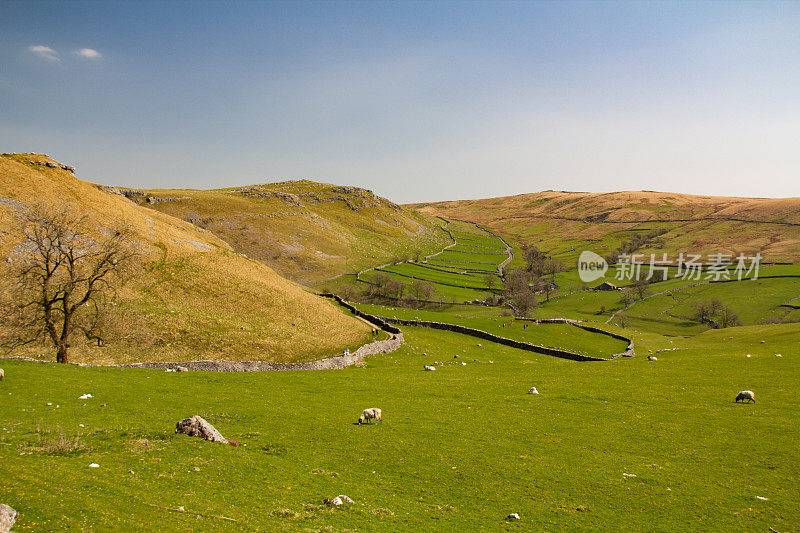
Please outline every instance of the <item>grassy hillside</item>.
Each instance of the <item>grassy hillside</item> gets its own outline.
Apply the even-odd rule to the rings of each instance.
[[[267,264],[283,276],[301,283],[315,282],[346,272],[353,272],[389,261],[392,257],[431,253],[449,242],[447,235],[439,229],[440,221],[410,209],[403,208],[364,189],[302,180],[214,190],[121,190],[134,201],[152,209],[180,218],[210,231],[230,244],[235,251]]]
[[[77,179],[66,170],[37,165],[30,162],[53,160],[36,154],[4,154],[0,159],[0,229],[0,290],[6,290],[10,282],[7,258],[16,253],[21,240],[16,217],[27,206],[64,204],[87,215],[100,232],[110,229],[128,229],[130,245],[137,250],[136,274],[120,294],[119,305],[113,319],[115,337],[103,348],[83,344],[73,347],[72,360],[89,362],[174,361],[205,359],[260,360],[280,362],[311,360],[333,355],[345,348],[352,349],[370,339],[370,328],[333,305],[283,278],[262,263],[243,257],[220,238],[187,222],[136,205],[122,196]],[[51,351],[40,344],[23,351],[25,355],[51,357]]]
[[[776,199],[697,196],[671,193],[649,192],[582,193],[548,191],[500,198],[419,204],[413,205],[423,213],[477,222],[514,239],[520,244],[534,245],[552,254],[570,267],[574,266],[579,252],[587,248],[604,255],[626,241],[635,233],[643,233],[662,228],[668,230],[661,238],[664,242],[663,248],[641,248],[640,253],[666,253],[675,257],[681,252],[702,254],[743,252],[749,255],[760,252],[767,262],[796,261],[800,255],[800,198]]]
[[[395,354],[368,357],[366,367],[317,372],[205,373],[170,374],[147,370],[83,368],[4,362],[6,378],[0,385],[0,499],[22,513],[14,531],[426,531],[770,531],[794,531],[800,522],[797,449],[800,444],[796,384],[800,368],[798,324],[704,333],[694,339],[636,336],[639,351],[660,350],[657,363],[638,357],[607,362],[577,363],[495,345],[443,331],[403,328],[408,344]],[[235,448],[173,433],[176,420],[196,414],[204,416],[226,436],[247,445]],[[382,407],[384,422],[373,426],[353,425],[363,407]],[[323,500],[339,494],[349,495],[357,503],[340,508],[324,505]],[[743,388],[755,391],[757,404],[734,404],[734,395]],[[455,353],[467,366],[446,364],[432,373],[421,369],[433,361],[452,361]],[[520,513],[520,523],[503,520],[511,512]],[[59,435],[67,437],[67,445],[58,446]],[[534,385],[541,395],[525,394]],[[94,399],[77,399],[88,391]]]

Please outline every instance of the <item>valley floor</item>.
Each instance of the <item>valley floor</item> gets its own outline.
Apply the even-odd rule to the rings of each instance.
[[[324,531],[640,530],[667,531],[795,530],[800,524],[800,470],[796,453],[800,443],[796,386],[800,372],[800,326],[792,324],[705,332],[691,339],[636,335],[638,357],[607,362],[577,363],[495,345],[477,346],[476,339],[441,331],[403,327],[407,344],[396,353],[369,357],[366,366],[334,371],[240,373],[166,373],[162,371],[79,367],[5,361],[0,391],[0,500],[21,512],[15,531],[135,531],[139,530]],[[199,413],[226,435],[243,443],[238,449],[172,433],[177,420]],[[385,421],[373,426],[353,425],[365,407],[381,407]],[[357,502],[337,509],[324,505],[323,500],[340,494],[348,495]],[[755,390],[757,404],[737,404],[732,400],[740,389]],[[434,373],[421,370],[433,361],[445,362]],[[505,522],[508,513],[519,513],[520,522]],[[651,349],[659,358],[653,363],[644,357]],[[540,395],[526,394],[535,385]]]

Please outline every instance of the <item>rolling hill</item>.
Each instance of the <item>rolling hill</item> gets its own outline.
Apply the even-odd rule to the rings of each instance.
[[[69,169],[45,156],[34,154],[3,154],[0,158],[0,262],[0,290],[6,291],[12,281],[7,270],[22,240],[16,215],[28,207],[65,205],[76,212],[85,213],[99,234],[110,229],[126,229],[130,245],[137,251],[136,274],[120,293],[119,304],[112,321],[117,335],[102,348],[85,344],[73,347],[71,359],[77,362],[181,361],[202,359],[259,360],[278,362],[306,361],[334,355],[346,348],[352,349],[371,339],[371,328],[327,301],[286,280],[262,263],[242,256],[219,237],[188,222],[136,205],[112,189],[76,179]],[[20,354],[50,358],[52,350],[44,345],[31,346]]]
[[[147,190],[119,189],[132,200],[153,210],[171,215],[208,230],[231,245],[234,250],[266,264],[285,277],[301,283],[313,283],[347,272],[353,272],[389,261],[392,257],[437,251],[450,240],[439,227],[439,221],[410,209],[401,207],[364,189],[301,180],[214,190]]]
[[[674,258],[681,252],[707,255],[717,253],[732,254],[761,252],[765,262],[792,262],[800,258],[800,198],[781,199],[717,197],[646,191],[603,193],[587,193],[547,191],[499,198],[416,204],[411,206],[427,214],[477,222],[513,238],[523,245],[534,245],[556,256],[571,268],[581,250],[590,249],[601,254],[608,253],[637,233],[665,230],[657,247],[643,248],[638,253],[665,253]]]

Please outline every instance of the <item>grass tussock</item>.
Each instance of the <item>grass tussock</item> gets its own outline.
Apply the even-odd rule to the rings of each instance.
[[[77,433],[73,436],[69,436],[59,427],[54,428],[44,427],[38,422],[34,430],[34,439],[24,440],[19,446],[23,452],[36,453],[58,456],[74,456],[83,454],[89,451],[89,447],[82,439],[81,435]]]

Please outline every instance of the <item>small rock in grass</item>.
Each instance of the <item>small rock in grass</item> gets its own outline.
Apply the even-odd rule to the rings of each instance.
[[[764,501],[769,501],[769,498],[764,497],[760,496],[755,496],[755,498]]]
[[[520,520],[520,517],[518,513],[510,513],[506,518],[506,520],[511,521],[516,521]]]
[[[91,468],[99,468],[100,466],[100,465],[96,463],[92,463],[88,465]]]
[[[4,504],[0,504],[0,532],[8,532],[17,520],[19,513],[11,507]]]
[[[586,507],[582,505],[579,505],[575,510],[578,512],[586,512],[590,510]]]
[[[775,357],[782,357],[782,354],[775,354]]]
[[[635,474],[625,473],[621,474],[625,477],[637,477],[637,475]]]
[[[324,503],[329,505],[340,506],[346,503],[356,503],[352,499],[345,495],[339,495],[333,498],[325,499]]]

